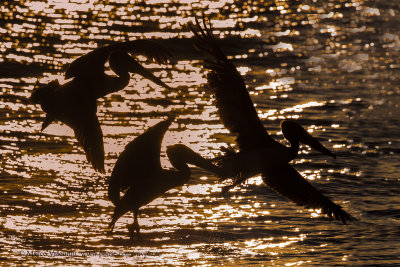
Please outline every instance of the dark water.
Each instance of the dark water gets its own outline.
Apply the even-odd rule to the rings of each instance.
[[[263,1],[96,1],[92,0],[30,1],[5,1],[0,8],[0,147],[1,151],[0,198],[0,258],[7,264],[27,265],[52,263],[74,265],[131,264],[210,265],[260,264],[271,265],[400,265],[400,181],[399,177],[400,131],[400,38],[400,4],[396,1]],[[127,236],[126,224],[131,223],[132,215],[126,215],[116,224],[115,235],[105,235],[113,208],[106,196],[106,181],[120,152],[129,141],[171,113],[179,115],[163,141],[162,163],[166,168],[170,166],[165,157],[165,146],[177,143],[184,143],[208,158],[218,155],[221,146],[234,140],[219,122],[212,98],[204,89],[205,73],[200,64],[201,55],[192,48],[191,34],[184,25],[193,18],[192,9],[205,8],[211,19],[222,48],[230,56],[243,75],[265,126],[275,139],[283,141],[279,126],[284,118],[295,118],[338,155],[337,160],[328,159],[305,148],[293,164],[315,186],[360,220],[357,224],[345,225],[331,221],[314,211],[308,211],[296,206],[262,185],[261,177],[251,178],[245,185],[237,187],[227,199],[219,195],[222,186],[215,177],[196,168],[189,184],[171,191],[143,208],[139,219],[145,241],[140,244],[132,243]],[[38,106],[30,104],[27,99],[36,84],[58,79],[63,82],[63,67],[77,57],[100,46],[117,41],[133,40],[139,38],[153,39],[165,46],[175,55],[176,66],[146,65],[168,84],[179,89],[169,92],[135,75],[126,89],[101,100],[98,113],[105,137],[106,175],[97,174],[87,162],[70,129],[62,124],[52,125],[41,134],[40,127],[45,115]]]

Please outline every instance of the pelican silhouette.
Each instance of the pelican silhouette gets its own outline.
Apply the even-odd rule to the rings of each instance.
[[[217,158],[220,167],[228,173],[227,177],[235,178],[233,184],[224,188],[223,193],[248,178],[261,173],[265,184],[290,200],[307,208],[321,209],[323,213],[344,223],[355,219],[315,188],[294,169],[289,163],[298,154],[299,142],[306,144],[329,156],[336,157],[314,138],[295,121],[282,121],[281,126],[285,138],[290,142],[291,146],[287,147],[274,140],[267,132],[258,116],[243,79],[236,68],[219,47],[210,25],[208,28],[203,14],[203,28],[195,16],[196,28],[188,24],[196,39],[195,47],[199,50],[212,57],[212,60],[206,60],[205,68],[210,70],[207,76],[208,85],[215,97],[218,114],[222,122],[230,132],[237,135],[236,142],[240,152],[235,152],[232,148],[224,149],[225,155]]]
[[[170,89],[170,87],[163,82],[140,64],[129,54],[143,54],[148,58],[159,63],[166,63],[170,54],[161,46],[153,42],[145,40],[137,40],[113,44],[99,48],[80,57],[71,63],[65,74],[65,79],[74,78],[61,86],[57,80],[52,81],[45,86],[35,89],[30,98],[33,103],[40,104],[44,112],[46,112],[46,117],[42,125],[42,131],[55,120],[62,122],[73,129],[78,142],[84,149],[87,159],[97,171],[104,172],[104,155],[103,134],[96,114],[97,110],[97,99],[122,89],[128,85],[130,78],[130,73],[135,73],[144,77],[165,88]],[[105,63],[109,60],[110,67],[118,76],[107,75],[105,72]]]
[[[166,170],[161,167],[160,158],[160,148],[164,136],[174,118],[171,117],[166,120],[159,123],[152,127],[129,143],[119,157],[109,180],[108,197],[115,206],[111,221],[109,227],[111,233],[117,220],[129,211],[133,211],[134,219],[134,223],[128,226],[129,235],[133,238],[136,230],[137,237],[140,237],[140,229],[138,221],[139,208],[147,204],[162,195],[170,189],[184,185],[189,179],[191,175],[191,171],[187,164],[191,164],[207,170],[214,173],[223,175],[221,169],[186,146],[182,144],[178,144],[167,147],[167,155],[172,165],[176,170]],[[121,192],[125,192],[121,199]]]

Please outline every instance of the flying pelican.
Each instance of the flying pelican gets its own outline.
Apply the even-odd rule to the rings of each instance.
[[[169,89],[171,88],[163,82],[140,64],[129,54],[143,54],[148,58],[160,63],[166,63],[170,54],[161,46],[153,42],[145,40],[137,40],[113,44],[99,48],[84,55],[78,58],[71,63],[65,74],[65,79],[74,78],[61,86],[57,80],[52,81],[45,86],[35,89],[30,98],[34,104],[40,104],[46,116],[41,128],[42,132],[49,125],[56,120],[60,121],[72,128],[79,143],[83,148],[86,154],[87,159],[97,171],[104,172],[104,155],[103,134],[96,114],[97,110],[97,99],[118,91],[124,88],[128,85],[130,78],[130,73],[136,73],[152,81],[157,84]],[[119,76],[113,76],[105,74],[105,63],[109,60],[110,68]]]
[[[194,34],[196,39],[195,47],[206,54],[211,56],[213,60],[206,60],[205,68],[210,69],[207,78],[209,87],[215,96],[217,110],[221,121],[230,132],[237,135],[236,142],[240,152],[235,152],[232,148],[224,149],[225,155],[217,159],[221,167],[232,177],[236,179],[231,186],[225,187],[224,192],[248,178],[261,173],[264,183],[277,192],[299,205],[305,206],[306,208],[321,209],[323,213],[344,223],[355,219],[341,208],[341,206],[334,203],[315,188],[292,167],[289,163],[298,153],[300,141],[325,154],[334,157],[336,156],[314,138],[295,121],[283,121],[281,127],[285,138],[290,142],[291,146],[287,147],[276,141],[269,135],[258,116],[243,79],[236,68],[219,47],[210,27],[207,26],[203,15],[203,28],[196,17],[197,30],[193,25],[188,25]]]
[[[133,211],[134,219],[134,223],[128,226],[129,233],[132,239],[136,231],[137,236],[140,240],[140,230],[138,219],[139,208],[149,203],[162,195],[170,189],[184,185],[189,179],[191,175],[191,171],[187,164],[191,164],[202,168],[208,170],[213,173],[223,175],[221,168],[214,165],[211,161],[204,158],[183,144],[178,144],[167,147],[167,155],[172,165],[176,170],[166,170],[161,167],[160,158],[160,149],[163,138],[167,130],[174,119],[175,118],[171,117],[166,120],[159,123],[152,127],[129,143],[119,157],[109,180],[108,197],[115,206],[113,215],[109,227],[111,233],[117,220],[129,211]],[[121,199],[120,192],[126,192]]]

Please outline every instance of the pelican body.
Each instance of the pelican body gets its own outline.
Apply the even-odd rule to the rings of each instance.
[[[233,184],[224,188],[224,192],[250,177],[261,174],[264,182],[268,186],[297,204],[310,208],[320,209],[326,214],[344,223],[355,219],[341,208],[326,197],[315,188],[288,163],[297,156],[300,142],[308,145],[324,154],[334,157],[337,157],[328,150],[295,121],[283,121],[281,126],[284,137],[292,144],[287,147],[273,139],[267,132],[258,116],[243,79],[233,64],[219,47],[210,27],[207,26],[203,15],[203,25],[201,26],[196,16],[196,27],[188,25],[194,34],[196,39],[195,48],[212,58],[205,60],[204,68],[211,70],[207,76],[208,86],[215,97],[215,101],[219,117],[224,125],[231,133],[236,135],[236,142],[239,152],[232,149],[224,149],[225,154],[215,159],[226,174],[225,178],[234,178]]]
[[[34,104],[40,104],[44,112],[46,112],[46,118],[42,125],[42,131],[55,120],[62,122],[72,128],[79,143],[83,148],[86,154],[87,159],[97,171],[104,172],[104,153],[103,136],[97,116],[97,99],[118,91],[123,89],[128,85],[130,78],[130,73],[136,73],[168,89],[171,88],[136,61],[129,53],[142,54],[155,61],[161,63],[166,63],[169,54],[164,48],[153,42],[144,40],[138,40],[113,44],[99,48],[80,57],[71,63],[65,74],[65,79],[73,78],[65,84],[60,85],[56,79],[45,86],[35,89],[30,98]],[[117,76],[109,75],[105,73],[105,64],[108,59],[111,68]]]
[[[172,165],[175,169],[171,170],[163,169],[160,162],[160,147],[165,133],[173,120],[172,117],[155,125],[129,143],[119,157],[109,180],[108,197],[115,206],[113,215],[109,227],[111,232],[118,219],[131,210],[134,216],[134,223],[128,226],[129,233],[132,239],[136,234],[140,239],[140,229],[137,217],[139,212],[139,208],[149,203],[162,195],[167,191],[173,188],[181,186],[188,182],[192,172],[187,164],[192,164],[215,173],[221,173],[221,169],[186,146],[182,144],[178,144],[167,147],[167,155]],[[125,193],[121,198],[121,192]]]
[[[272,173],[285,166],[298,155],[300,143],[306,144],[326,155],[336,158],[336,155],[331,152],[327,149],[317,140],[308,133],[301,125],[294,121],[286,120],[281,123],[281,127],[284,137],[290,142],[290,148],[274,140],[268,145],[257,147],[245,148],[236,153],[233,149],[225,149],[226,155],[217,160],[222,168],[227,171],[227,177],[234,177],[236,178],[233,184],[224,188],[223,192],[227,191],[231,188],[242,182],[248,178],[252,177],[261,173]]]

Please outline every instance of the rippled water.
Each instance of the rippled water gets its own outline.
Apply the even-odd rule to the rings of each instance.
[[[236,264],[295,265],[400,265],[400,181],[399,177],[400,127],[400,38],[400,4],[396,1],[307,1],[174,1],[162,0],[140,1],[98,1],[94,0],[28,1],[5,1],[0,8],[0,147],[1,151],[0,198],[0,256],[3,262],[21,265],[54,263],[75,265],[90,264],[171,264],[232,265]],[[360,220],[357,224],[343,225],[296,206],[263,185],[259,176],[236,188],[226,199],[219,194],[222,186],[214,176],[195,168],[189,184],[173,190],[143,208],[139,218],[145,242],[133,243],[127,236],[126,224],[133,220],[129,214],[117,222],[114,235],[105,235],[113,207],[106,197],[106,181],[120,152],[129,141],[171,113],[178,116],[163,141],[162,163],[166,168],[170,166],[165,157],[165,146],[182,142],[208,158],[218,155],[220,146],[234,142],[216,116],[212,98],[204,89],[206,79],[200,63],[201,55],[192,48],[191,34],[185,24],[193,18],[192,9],[205,8],[207,14],[212,14],[212,21],[222,49],[231,57],[248,84],[251,95],[265,126],[274,138],[283,141],[279,126],[282,119],[295,118],[338,155],[337,161],[304,149],[293,164],[315,186]],[[58,79],[62,82],[66,64],[81,55],[105,44],[139,38],[154,39],[175,54],[175,66],[148,64],[163,81],[177,89],[170,92],[135,75],[126,89],[100,100],[98,113],[104,134],[106,157],[106,175],[97,174],[87,162],[70,129],[62,124],[54,124],[41,133],[39,128],[45,116],[39,106],[30,104],[28,98],[35,85]]]

